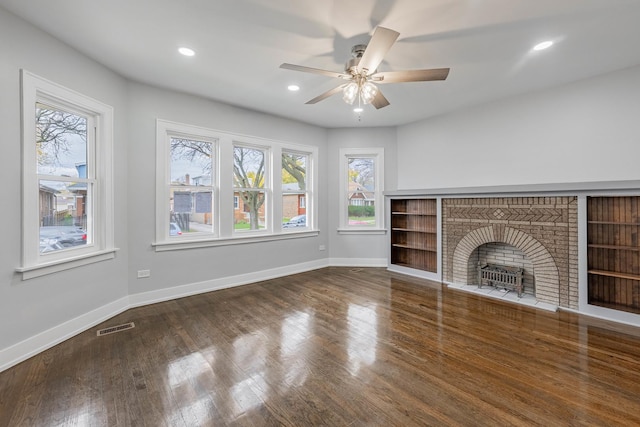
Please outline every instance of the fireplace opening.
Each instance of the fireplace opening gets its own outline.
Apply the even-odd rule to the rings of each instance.
[[[533,265],[524,252],[513,246],[505,243],[497,242],[483,244],[473,250],[468,260],[467,269],[468,271],[467,276],[471,281],[467,284],[478,285],[478,265],[493,265],[518,268],[523,270],[522,282],[523,288],[523,293],[535,296],[535,281]],[[501,288],[497,283],[495,288]]]

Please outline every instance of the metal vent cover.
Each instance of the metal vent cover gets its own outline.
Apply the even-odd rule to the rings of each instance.
[[[128,323],[111,327],[98,330],[97,332],[97,336],[102,336],[114,333],[133,328],[135,327],[135,325],[132,321]]]

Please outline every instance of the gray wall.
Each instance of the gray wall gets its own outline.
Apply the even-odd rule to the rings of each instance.
[[[321,128],[238,108],[196,97],[160,89],[136,83],[129,83],[130,147],[128,202],[129,208],[128,240],[130,256],[129,282],[131,294],[153,291],[193,283],[287,266],[325,258],[327,253],[317,250],[320,245],[328,245],[326,234],[327,226],[326,217],[328,192],[326,181],[320,178],[318,183],[319,227],[321,231],[320,236],[290,240],[184,250],[156,253],[151,245],[155,238],[155,168],[156,118],[241,134],[319,147],[319,176],[324,177],[327,169],[326,129]],[[141,269],[151,269],[151,277],[147,279],[137,279],[137,271]]]
[[[339,173],[340,161],[339,152],[341,148],[365,148],[380,147],[384,148],[385,172],[384,191],[397,190],[396,167],[396,127],[390,127],[372,128],[333,129],[328,132],[329,150],[329,167],[327,177],[328,185],[332,193],[328,206],[329,240],[330,258],[341,264],[346,259],[360,259],[356,264],[369,265],[368,259],[375,263],[386,258],[387,254],[387,236],[364,234],[360,235],[348,234],[338,234],[336,230],[339,226],[340,213],[339,208]]]
[[[2,132],[2,165],[0,175],[3,184],[1,218],[3,227],[0,249],[0,350],[33,336],[45,330],[127,296],[128,245],[127,236],[127,200],[124,196],[127,188],[127,106],[127,81],[0,8],[0,128]],[[120,248],[115,259],[25,281],[14,270],[21,265],[21,165],[20,72],[22,68],[115,107],[114,154],[117,167],[115,177],[115,219],[118,226],[115,231],[115,245]]]
[[[480,106],[400,127],[398,133],[398,183],[400,189],[440,188],[495,185],[632,180],[639,180],[640,133],[640,67],[635,67],[556,88]]]

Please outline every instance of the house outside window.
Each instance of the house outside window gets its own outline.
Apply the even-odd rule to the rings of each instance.
[[[113,241],[112,162],[112,131],[113,109],[107,105],[27,72],[22,71],[23,126],[23,266],[17,270],[23,272],[23,279],[37,276],[111,258],[115,250]]]
[[[368,148],[366,149],[340,149],[341,164],[340,173],[341,192],[340,203],[340,230],[365,231],[382,230],[384,226],[383,193],[384,148]]]

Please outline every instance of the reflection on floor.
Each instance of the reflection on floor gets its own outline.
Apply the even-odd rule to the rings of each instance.
[[[480,288],[476,285],[456,284],[447,284],[448,287],[464,291],[511,302],[550,311],[557,311],[558,307],[555,305],[540,301],[538,301],[532,294],[523,294],[522,297],[518,297],[517,292],[501,288],[486,285]]]

